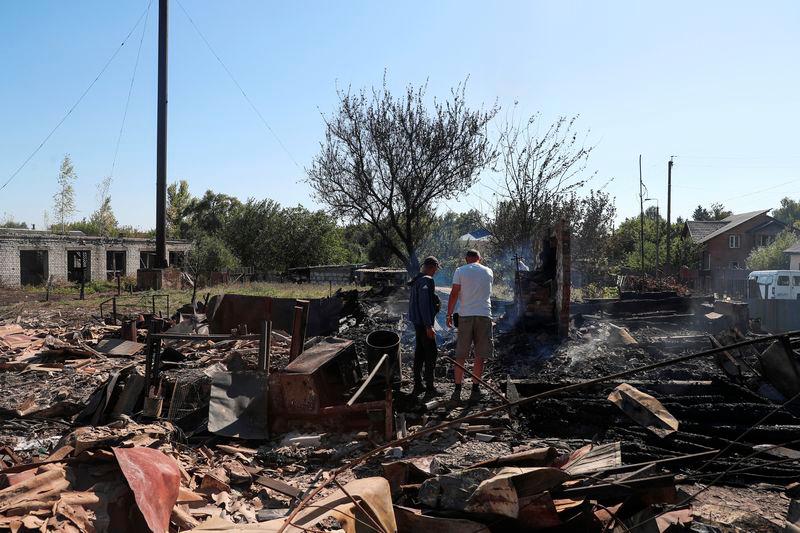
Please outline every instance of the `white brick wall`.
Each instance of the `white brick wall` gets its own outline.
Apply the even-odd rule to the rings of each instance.
[[[140,251],[155,251],[155,241],[148,239],[107,239],[98,237],[62,235],[31,231],[19,231],[17,232],[0,233],[0,284],[9,287],[19,287],[21,282],[20,261],[20,250],[46,250],[48,254],[48,272],[56,282],[67,282],[67,251],[89,250],[90,254],[90,280],[106,280],[106,250],[126,251],[126,275],[134,276],[139,267]],[[167,241],[167,251],[185,251],[191,249],[191,244],[184,241]]]

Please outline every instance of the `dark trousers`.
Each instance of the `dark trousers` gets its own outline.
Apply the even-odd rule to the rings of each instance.
[[[423,383],[423,366],[424,368],[424,383],[429,386],[433,386],[434,382],[434,370],[436,362],[437,352],[437,347],[435,339],[430,339],[427,335],[427,328],[424,326],[415,326],[416,345],[413,364],[414,384],[419,384]]]

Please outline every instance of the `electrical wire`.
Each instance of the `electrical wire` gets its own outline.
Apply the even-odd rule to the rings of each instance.
[[[134,25],[93,80],[67,112],[23,162],[9,177],[0,188],[0,192],[14,180],[52,136],[80,104],[96,83],[102,76],[139,25],[149,10],[149,4],[148,7],[139,17]]]
[[[779,184],[754,191],[751,191],[745,194],[727,198],[722,201],[726,202],[735,199],[750,196],[775,189],[787,185],[800,181],[800,178],[796,179],[793,179]]]
[[[119,149],[127,116],[133,88],[141,53],[143,42],[146,32],[150,8],[152,4],[152,0],[148,4],[142,32],[139,43],[135,62],[127,95],[123,116],[118,135],[111,167],[110,176],[113,177],[118,156]]]
[[[246,101],[267,129],[272,135],[290,159],[298,169],[302,170],[302,168],[282,141],[275,131],[255,105],[227,66],[198,27],[180,0],[176,0],[178,5],[188,19],[190,23],[213,55],[239,90]]]

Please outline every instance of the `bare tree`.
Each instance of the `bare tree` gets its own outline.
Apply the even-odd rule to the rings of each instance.
[[[588,157],[594,147],[586,147],[573,128],[578,117],[560,117],[540,133],[541,115],[536,113],[523,123],[510,118],[501,129],[498,143],[499,159],[495,170],[500,173],[495,192],[495,202],[485,226],[492,232],[497,248],[527,256],[536,248],[547,227],[551,226],[558,218],[573,216],[581,206],[576,191],[584,185],[589,177],[585,173]]]
[[[308,173],[308,180],[318,200],[326,204],[339,216],[368,223],[378,232],[387,247],[412,273],[419,270],[418,245],[430,228],[436,207],[442,201],[455,198],[475,183],[480,170],[493,162],[494,154],[486,132],[487,123],[497,114],[497,106],[485,111],[469,109],[465,99],[465,84],[459,84],[444,103],[434,99],[431,109],[425,103],[426,86],[416,88],[409,86],[402,97],[393,97],[385,81],[380,89],[373,88],[369,95],[363,90],[356,94],[339,92],[339,109],[333,117],[325,117],[326,135]]]
[[[66,225],[70,217],[76,212],[73,183],[77,180],[77,176],[70,158],[67,153],[62,161],[58,178],[58,190],[53,197],[54,201],[54,215],[61,227],[61,233],[66,233]]]

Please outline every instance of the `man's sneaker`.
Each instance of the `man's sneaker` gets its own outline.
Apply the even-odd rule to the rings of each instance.
[[[473,384],[470,396],[470,400],[473,401],[477,401],[482,395],[480,388],[478,384]]]
[[[433,397],[441,396],[442,394],[435,386],[433,383],[429,384],[425,387],[426,393],[426,395]]]
[[[461,395],[462,387],[460,384],[456,384],[454,388],[453,392],[451,396],[451,400],[458,401],[462,400],[461,399]]]

